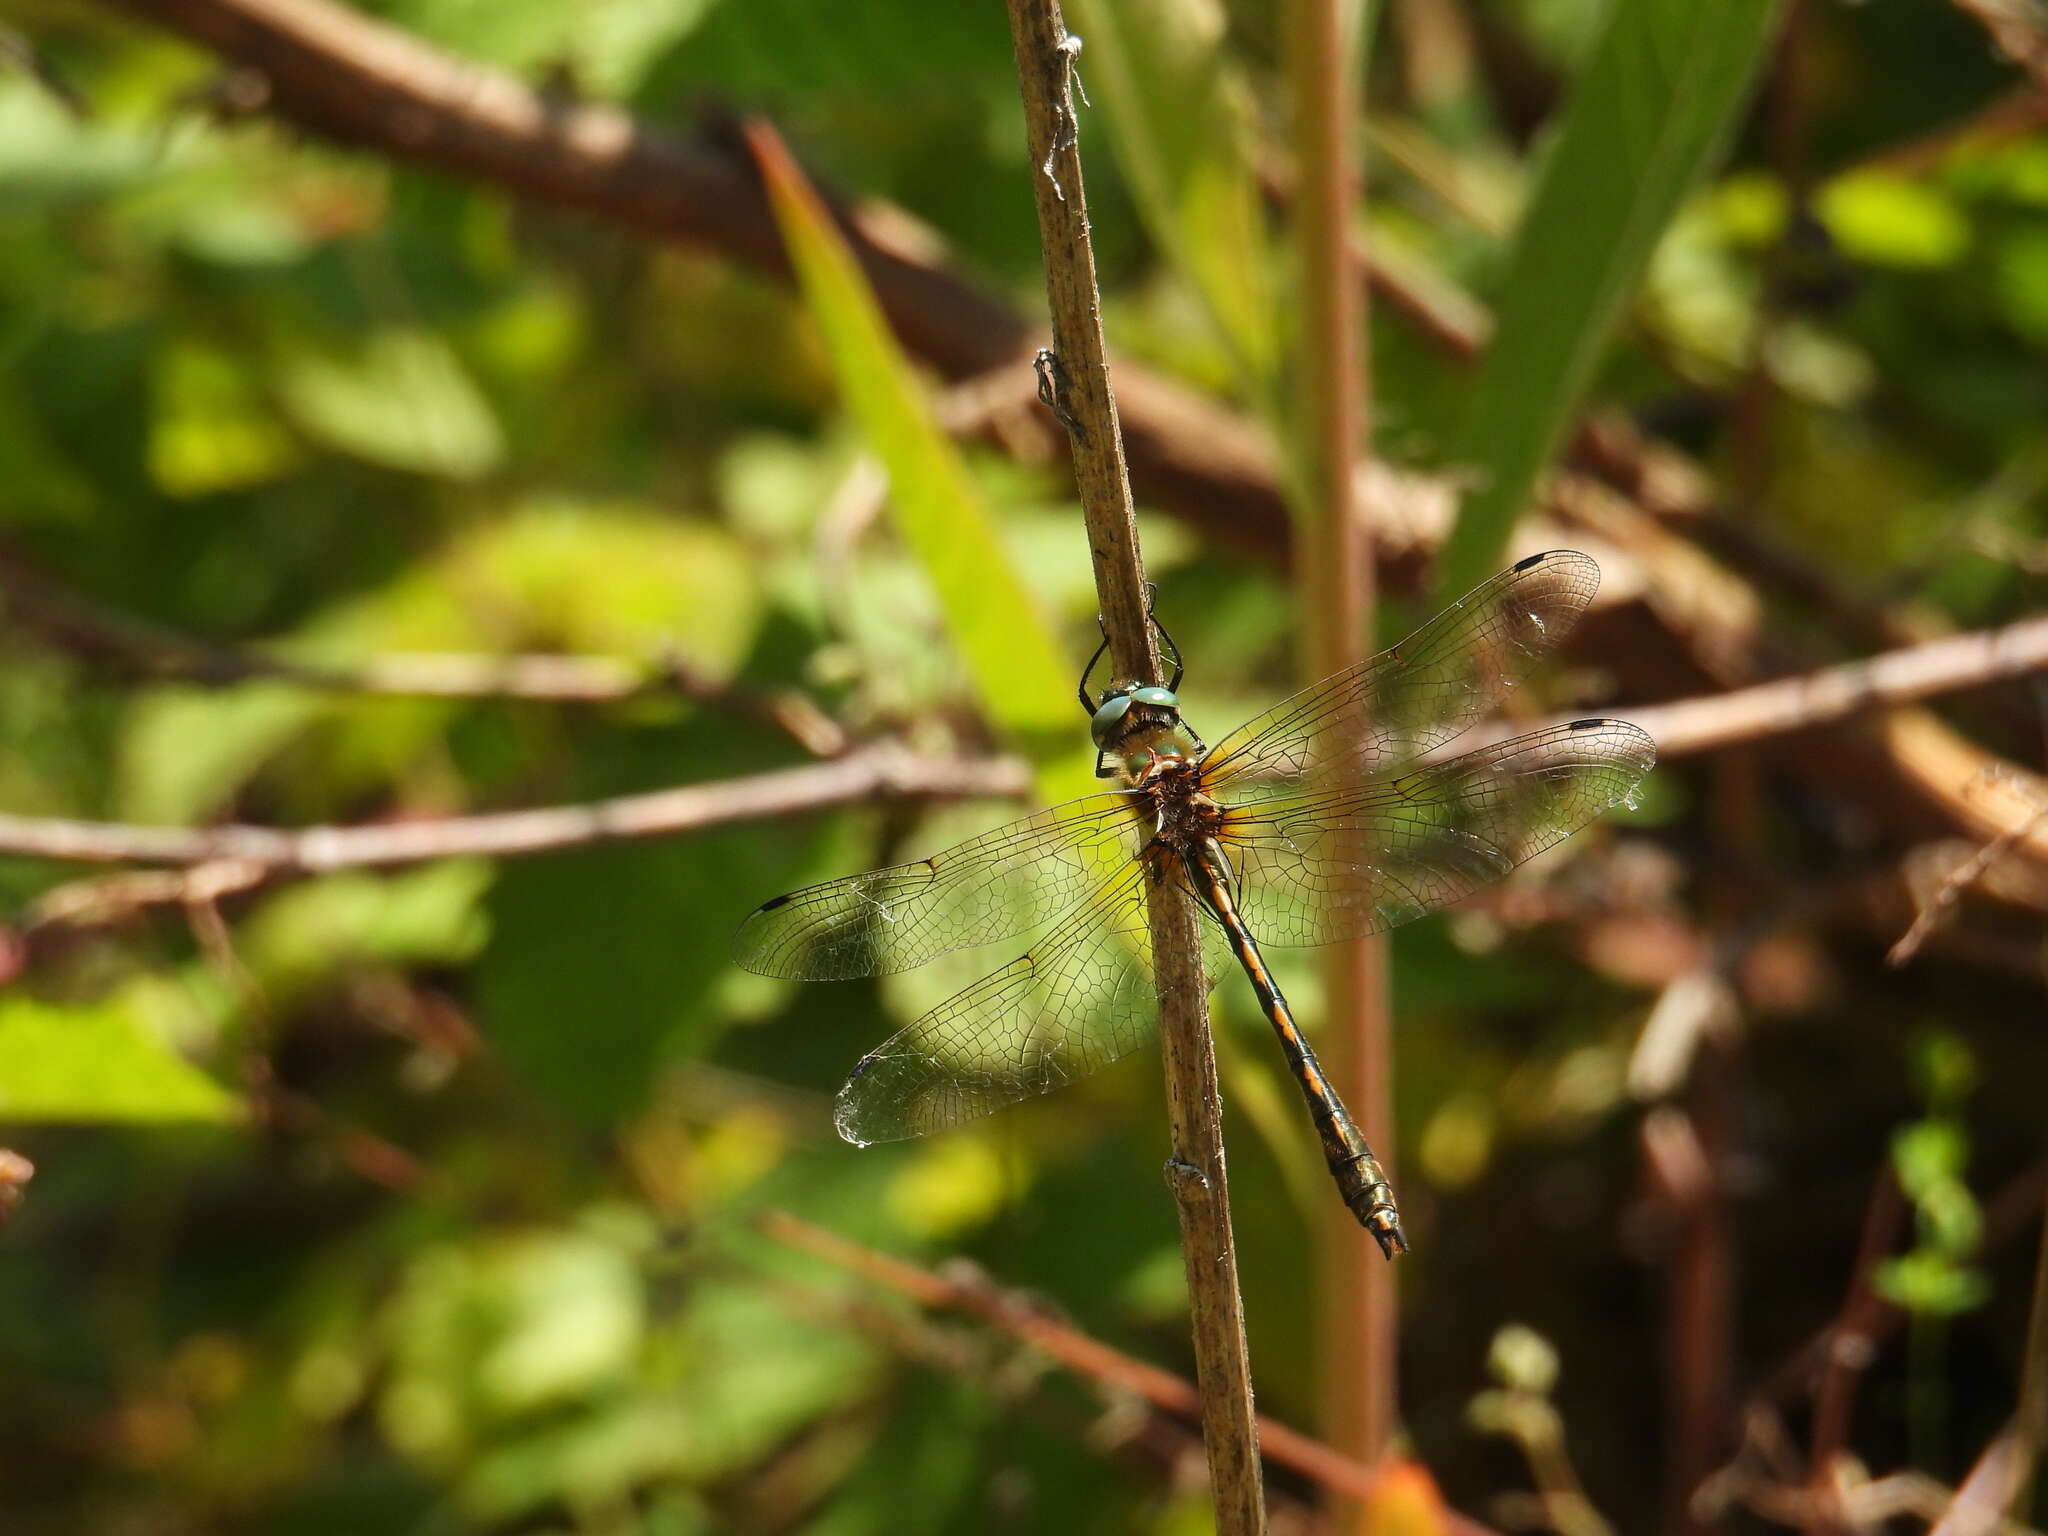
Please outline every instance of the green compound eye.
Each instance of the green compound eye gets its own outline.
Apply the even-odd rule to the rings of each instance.
[[[1105,745],[1107,736],[1128,712],[1134,697],[1129,694],[1118,694],[1104,701],[1091,720],[1091,736],[1099,747]]]
[[[1138,688],[1130,695],[1134,702],[1168,708],[1177,708],[1177,696],[1170,690],[1161,686],[1152,685]]]

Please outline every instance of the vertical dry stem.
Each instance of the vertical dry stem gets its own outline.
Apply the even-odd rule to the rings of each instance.
[[[1076,45],[1067,33],[1056,0],[1007,0],[1025,110],[1046,270],[1053,342],[1051,366],[1041,360],[1041,378],[1069,432],[1106,635],[1118,678],[1160,680],[1159,660],[1146,614],[1145,583],[1120,433],[1104,352],[1093,254],[1087,222],[1072,91]],[[1220,1133],[1220,1103],[1201,972],[1195,913],[1183,892],[1168,884],[1153,888],[1151,916],[1173,1151],[1168,1173],[1177,1203],[1190,1292],[1197,1379],[1217,1526],[1222,1536],[1248,1536],[1265,1530],[1258,1443]]]
[[[1371,629],[1373,592],[1365,524],[1355,503],[1359,452],[1369,407],[1362,359],[1362,290],[1350,277],[1350,213],[1356,185],[1351,139],[1356,115],[1351,76],[1359,55],[1346,21],[1347,0],[1290,0],[1288,57],[1298,178],[1294,239],[1300,271],[1301,331],[1295,359],[1302,431],[1296,446],[1298,569],[1307,626],[1304,660],[1310,677],[1326,676],[1362,660]],[[1368,1464],[1384,1451],[1394,1425],[1394,1280],[1365,1230],[1347,1224],[1326,1223],[1318,1228],[1321,1326],[1329,1343],[1322,1386],[1324,1436]],[[1389,1024],[1384,942],[1374,937],[1331,946],[1323,957],[1327,1019],[1324,1054],[1328,1071],[1384,1164],[1392,1169]]]

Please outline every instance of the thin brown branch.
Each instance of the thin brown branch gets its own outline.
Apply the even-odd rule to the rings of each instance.
[[[2028,1453],[2010,1426],[1991,1438],[1930,1528],[1927,1536],[2021,1536],[2027,1529],[2022,1522],[2006,1520],[2005,1513],[2015,1501],[2028,1475]]]
[[[2043,803],[2029,821],[2015,825],[1984,843],[1945,873],[1930,896],[1915,892],[1917,908],[1912,924],[1886,954],[1886,964],[1895,968],[1907,964],[1958,905],[1964,893],[1979,884],[2031,834],[2048,826],[2048,803]]]
[[[460,855],[510,855],[581,846],[600,841],[687,833],[736,821],[796,814],[876,798],[952,798],[1023,793],[1024,772],[1015,762],[918,758],[893,748],[875,747],[829,762],[708,785],[687,786],[590,804],[362,826],[285,829],[243,825],[173,828],[0,815],[0,853],[86,863],[209,866],[264,874],[399,864]],[[1661,755],[1673,758],[1838,722],[1860,711],[1891,707],[2048,668],[2048,620],[2030,620],[1999,630],[1958,636],[1791,679],[1629,713],[1658,740]],[[150,886],[133,893],[145,900],[186,900],[189,894],[179,881],[136,875]]]
[[[1193,1423],[1201,1417],[1200,1393],[1186,1378],[1138,1359],[1044,1312],[1024,1297],[954,1268],[939,1274],[887,1255],[779,1210],[762,1215],[761,1230],[775,1240],[908,1297],[924,1307],[964,1313],[1036,1349],[1063,1367],[1111,1392],[1135,1396],[1160,1412]],[[1270,1416],[1259,1414],[1260,1444],[1264,1457],[1326,1488],[1362,1501],[1371,1498],[1385,1480],[1386,1467],[1367,1465]],[[1451,1528],[1468,1536],[1482,1536],[1485,1526],[1462,1519]]]
[[[2048,671],[2048,618],[2027,620],[1999,629],[1957,635],[1788,678],[1703,697],[1632,709],[1629,717],[1657,738],[1660,758],[1678,758],[1839,723],[1856,715]]]
[[[307,873],[404,864],[449,857],[533,854],[620,840],[679,835],[744,821],[778,818],[877,800],[920,800],[1023,796],[1028,790],[1028,771],[1012,759],[924,758],[892,746],[872,746],[828,762],[574,805],[378,824],[284,829],[251,825],[180,828],[0,815],[0,853],[80,863],[227,866],[262,873]]]
[[[1841,1486],[1835,1476],[1837,1459],[1845,1453],[1849,1442],[1850,1419],[1856,1390],[1875,1355],[1873,1340],[1861,1333],[1839,1332],[1831,1336],[1815,1385],[1808,1469],[1814,1501],[1809,1530],[1816,1536],[1829,1536],[1843,1527],[1843,1513],[1828,1496]],[[1868,1311],[1864,1298],[1875,1293],[1875,1274],[1896,1245],[1905,1205],[1890,1163],[1880,1169],[1867,1204],[1863,1228],[1840,1316],[1853,1319]]]
[[[1080,156],[1072,76],[1080,41],[1068,33],[1056,0],[1006,0],[1027,128],[1027,144],[1045,264],[1053,347],[1039,358],[1040,385],[1048,405],[1068,430],[1106,639],[1119,680],[1163,680],[1151,623],[1121,426],[1107,362]],[[1221,1536],[1255,1536],[1266,1529],[1256,1420],[1225,1173],[1220,1104],[1194,907],[1178,881],[1149,882],[1148,901],[1172,1143],[1168,1172],[1179,1215],[1213,1508]]]
[[[837,760],[713,784],[686,786],[595,803],[386,824],[285,829],[245,825],[175,828],[0,815],[0,853],[85,863],[252,866],[261,871],[300,872],[407,863],[442,857],[540,852],[610,840],[680,834],[738,821],[789,815],[877,798],[920,799],[1022,794],[1024,770],[1012,761],[920,758],[891,747],[873,747]],[[1834,723],[1858,712],[1897,705],[2048,668],[2048,620],[2030,620],[2004,629],[1959,636],[1800,677],[1693,700],[1630,711],[1670,758]],[[155,899],[184,899],[168,888]]]

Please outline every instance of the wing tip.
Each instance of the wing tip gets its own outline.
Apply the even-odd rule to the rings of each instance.
[[[783,895],[774,898],[751,911],[734,932],[729,947],[729,955],[734,964],[753,974],[780,979],[801,979],[785,961],[779,961],[769,940],[764,938],[759,919],[787,903],[791,896]]]
[[[1606,733],[1634,750],[1641,760],[1641,771],[1646,774],[1655,766],[1658,756],[1658,747],[1655,737],[1634,722],[1622,719],[1606,717],[1586,717],[1568,722],[1564,728],[1569,734],[1597,730]]]
[[[903,1127],[901,1123],[881,1123],[887,1118],[877,1114],[872,1104],[864,1104],[857,1090],[863,1078],[888,1059],[881,1049],[863,1055],[854,1066],[835,1096],[833,1108],[833,1123],[835,1131],[841,1139],[856,1148],[865,1148],[886,1142],[906,1139],[916,1133]]]
[[[1527,556],[1513,564],[1510,572],[1519,574],[1546,564],[1574,565],[1589,568],[1597,575],[1599,568],[1596,560],[1582,551],[1566,547],[1560,547]]]

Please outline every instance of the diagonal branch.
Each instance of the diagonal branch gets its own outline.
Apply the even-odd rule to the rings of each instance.
[[[1033,1306],[1028,1299],[976,1276],[923,1269],[778,1210],[769,1210],[760,1219],[761,1230],[773,1240],[901,1294],[927,1308],[961,1312],[1039,1350],[1061,1366],[1113,1392],[1133,1395],[1163,1414],[1186,1420],[1198,1419],[1201,1403],[1195,1386],[1185,1378],[1127,1354]],[[1364,1502],[1383,1487],[1387,1468],[1365,1464],[1265,1413],[1259,1415],[1261,1449],[1266,1458],[1330,1490]],[[1447,1530],[1458,1536],[1488,1536],[1488,1527],[1446,1509]]]

